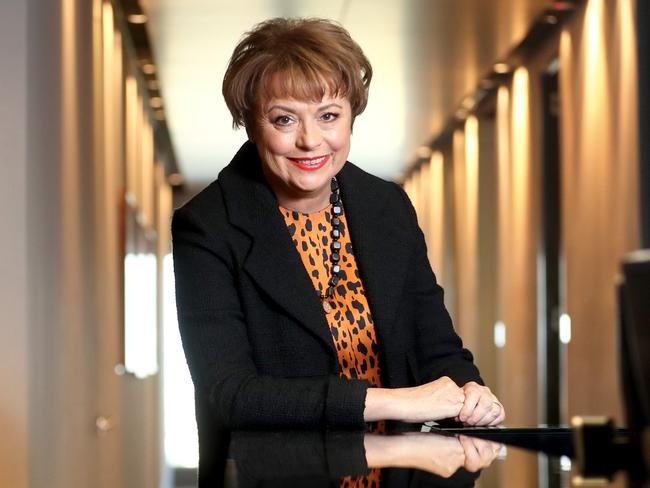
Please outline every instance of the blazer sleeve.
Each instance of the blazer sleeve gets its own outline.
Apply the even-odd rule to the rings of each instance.
[[[365,427],[363,414],[368,383],[360,381],[353,381],[333,375],[304,378],[282,378],[259,375],[256,369],[247,335],[246,319],[238,295],[236,280],[238,270],[224,234],[213,229],[214,221],[207,222],[186,206],[175,212],[172,222],[173,250],[178,318],[183,347],[197,394],[204,395],[218,420],[228,429],[241,429],[273,427]]]
[[[413,271],[415,278],[415,317],[418,342],[417,354],[421,381],[426,382],[445,376],[450,377],[457,385],[462,386],[471,380],[480,384],[484,384],[474,363],[472,353],[464,347],[462,341],[455,331],[449,314],[444,304],[444,291],[438,283],[429,263],[424,235],[419,227],[415,210],[410,200],[402,188],[398,187],[402,198],[407,208],[414,238],[415,254],[413,262],[415,267]]]

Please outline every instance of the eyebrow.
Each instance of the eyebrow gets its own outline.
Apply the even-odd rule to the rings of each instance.
[[[272,110],[277,109],[283,110],[291,113],[295,115],[296,111],[290,107],[281,105],[273,105],[267,110],[267,114],[271,112]],[[335,107],[342,109],[342,106],[336,103],[331,103],[324,106],[318,108],[318,112],[321,112],[330,108]]]

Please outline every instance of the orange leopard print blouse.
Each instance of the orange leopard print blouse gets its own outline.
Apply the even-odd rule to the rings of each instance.
[[[340,264],[341,268],[339,281],[333,298],[329,300],[333,310],[326,315],[336,350],[342,375],[348,378],[367,380],[372,386],[382,387],[381,374],[378,358],[378,345],[372,317],[353,252],[344,213],[341,220],[339,241],[342,247]],[[279,207],[303,263],[312,280],[315,290],[323,294],[330,278],[331,215],[329,207],[318,212],[306,214]]]
[[[366,380],[373,386],[378,387],[382,386],[378,344],[373,321],[347,229],[347,223],[344,212],[340,217],[341,265],[340,277],[334,296],[330,301],[333,309],[326,317],[337,353],[342,376]],[[279,207],[297,250],[316,290],[321,294],[325,292],[330,276],[331,216],[330,207],[318,212],[306,214]],[[380,469],[372,469],[367,476],[347,476],[340,481],[340,488],[380,488],[382,474]],[[384,421],[372,424],[370,431],[382,432],[386,429]]]
[[[338,358],[342,376],[367,380],[372,386],[381,387],[381,370],[379,366],[379,350],[375,328],[356,260],[353,253],[344,212],[341,216],[341,236],[338,240],[341,244],[340,277],[334,296],[330,301],[333,310],[325,315],[327,319]],[[330,277],[331,215],[329,207],[317,212],[306,214],[279,207],[298,252],[316,290],[322,295],[325,291]],[[379,488],[381,481],[381,469],[372,469],[367,476],[347,476],[341,480],[339,488]],[[369,429],[374,432],[384,432],[385,422],[377,422]]]

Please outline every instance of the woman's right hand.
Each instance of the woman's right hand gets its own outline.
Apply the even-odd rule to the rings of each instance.
[[[448,377],[444,376],[433,381],[419,386],[393,389],[369,388],[367,394],[364,415],[366,421],[386,420],[388,419],[414,423],[456,417],[463,406],[465,398],[464,391]]]

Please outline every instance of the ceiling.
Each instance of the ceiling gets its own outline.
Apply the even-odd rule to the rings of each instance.
[[[242,34],[258,22],[275,16],[313,16],[331,18],[341,22],[361,46],[373,65],[374,72],[368,107],[355,123],[350,161],[381,177],[394,180],[415,156],[418,148],[438,133],[464,96],[474,90],[481,76],[485,75],[493,63],[523,37],[533,18],[552,2],[547,0],[328,0],[154,0],[141,0],[149,19],[148,28],[158,68],[169,128],[182,174],[189,184],[204,184],[214,179],[222,167],[226,165],[246,138],[245,131],[232,129],[231,118],[221,95],[221,83],[230,54]]]

